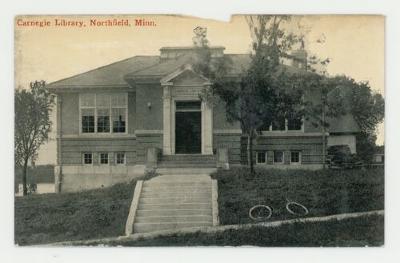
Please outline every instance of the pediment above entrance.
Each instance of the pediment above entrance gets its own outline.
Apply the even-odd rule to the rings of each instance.
[[[186,65],[171,74],[170,74],[161,79],[161,81],[160,81],[162,85],[185,86],[201,86],[210,85],[210,83],[208,79],[201,75],[193,71],[191,65]]]

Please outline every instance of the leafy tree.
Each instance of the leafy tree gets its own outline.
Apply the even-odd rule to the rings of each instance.
[[[313,125],[321,128],[323,135],[323,164],[325,169],[326,140],[325,135],[329,128],[329,119],[337,118],[345,114],[352,114],[361,131],[356,135],[357,151],[358,155],[366,162],[370,162],[375,149],[376,133],[376,126],[383,121],[384,115],[384,100],[381,95],[372,91],[368,83],[362,82],[357,82],[353,79],[345,76],[328,77],[315,74],[302,74],[294,77],[293,82],[301,82],[300,86],[304,87],[307,92],[313,94],[316,99],[310,100],[306,103],[305,112],[306,119],[310,120]]]
[[[230,61],[226,59],[212,59],[210,50],[207,41],[194,41],[198,43],[202,43],[198,49],[198,58],[194,64],[194,70],[199,72],[211,80],[212,85],[201,94],[202,98],[215,103],[216,98],[222,100],[225,104],[228,121],[238,121],[241,125],[243,133],[247,138],[247,157],[251,173],[254,173],[252,147],[254,139],[262,128],[274,121],[296,113],[302,108],[297,106],[302,102],[302,90],[294,88],[288,78],[288,74],[285,69],[280,63],[280,59],[286,56],[292,45],[299,42],[299,38],[293,34],[285,31],[281,25],[291,20],[291,16],[273,16],[263,15],[261,16],[248,16],[247,18],[253,37],[253,51],[250,57],[250,65],[246,72],[238,79],[233,80],[227,77],[227,72],[229,71]]]
[[[250,56],[251,60],[249,68],[238,80],[233,80],[226,77],[230,66],[230,61],[226,59],[211,59],[211,53],[204,33],[201,37],[204,39],[198,42],[198,54],[194,69],[210,79],[212,83],[211,87],[203,91],[201,97],[206,100],[215,103],[217,98],[222,100],[225,104],[228,121],[236,121],[240,122],[243,133],[247,138],[247,159],[252,173],[253,171],[253,163],[252,150],[253,140],[257,137],[258,131],[262,130],[269,126],[272,122],[297,116],[305,116],[305,120],[310,120],[314,126],[321,127],[323,139],[323,165],[325,169],[326,149],[326,134],[329,127],[328,119],[337,117],[346,113],[343,97],[338,87],[342,84],[335,78],[329,78],[322,72],[316,73],[318,66],[326,67],[330,59],[319,59],[314,54],[303,68],[306,70],[296,73],[288,72],[280,62],[282,58],[297,59],[288,53],[299,42],[304,49],[304,36],[286,32],[284,24],[291,22],[292,16],[263,16],[248,16],[247,20],[253,37],[253,51]]]
[[[54,96],[46,89],[44,81],[35,81],[30,84],[30,90],[20,89],[15,91],[15,132],[14,136],[15,140],[14,150],[15,158],[15,165],[21,167],[23,172],[22,176],[23,190],[23,195],[27,195],[27,170],[29,161],[33,164],[37,158],[39,148],[48,138],[48,134],[51,129],[51,125],[50,116],[51,108],[54,102]]]
[[[357,136],[357,154],[366,162],[370,162],[375,151],[376,131],[377,125],[381,123],[384,119],[384,99],[381,94],[372,91],[368,82],[357,82],[353,79],[345,76],[338,76],[332,79],[332,80],[341,91],[342,95],[347,102],[345,106],[350,114],[351,113],[360,129],[360,132]]]

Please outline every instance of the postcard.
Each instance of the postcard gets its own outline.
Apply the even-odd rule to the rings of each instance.
[[[178,15],[137,15],[19,15],[15,17],[15,148],[15,244],[19,246],[247,246],[272,247],[359,247],[384,245],[384,130],[384,15],[277,15],[263,14],[233,15],[229,22]]]

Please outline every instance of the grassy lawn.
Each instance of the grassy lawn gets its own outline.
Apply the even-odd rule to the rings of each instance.
[[[254,222],[248,217],[249,208],[257,204],[264,204],[273,207],[273,215],[268,221],[297,218],[286,211],[286,199],[298,202],[306,206],[310,212],[307,216],[319,216],[351,212],[357,212],[384,209],[384,169],[335,171],[267,170],[258,170],[256,176],[250,176],[245,168],[226,171],[219,171],[212,176],[218,180],[220,224],[237,224]],[[46,194],[15,198],[15,243],[21,245],[41,244],[62,241],[83,240],[124,235],[125,223],[128,215],[135,185],[134,181],[128,184],[119,184],[112,187],[76,193]],[[142,246],[239,245],[280,246],[373,246],[383,245],[383,231],[384,227],[383,216],[369,216],[367,217],[316,223],[296,223],[292,225],[285,225],[275,228],[265,228],[258,226],[247,229],[235,230],[213,233],[199,233],[161,237],[149,240],[133,241],[120,241],[107,245]]]
[[[152,239],[133,241],[121,241],[109,243],[106,245],[137,246],[240,246],[244,245],[286,247],[304,246],[308,247],[321,246],[381,246],[384,242],[384,216],[367,216],[369,217],[347,219],[339,221],[334,220],[326,222],[308,223],[295,223],[291,225],[284,225],[274,228],[266,228],[258,226],[252,227],[248,229],[230,230],[214,233],[202,233],[198,232],[189,234],[180,234],[167,236],[163,236]]]
[[[295,170],[257,170],[256,176],[250,176],[247,169],[241,169],[232,169],[228,171],[219,171],[212,176],[218,180],[219,197],[218,195],[220,224],[235,224],[255,222],[248,215],[249,210],[253,205],[262,204],[272,207],[273,213],[269,221],[297,218],[286,211],[286,199],[300,203],[308,208],[310,217],[344,213],[384,209],[384,169],[358,170],[333,170],[317,171]]]
[[[73,240],[81,240],[106,237],[113,237],[123,235],[126,221],[134,190],[135,182],[128,184],[119,184],[108,188],[86,191],[78,193],[69,193],[34,195],[15,198],[15,243],[21,245],[28,245]]]

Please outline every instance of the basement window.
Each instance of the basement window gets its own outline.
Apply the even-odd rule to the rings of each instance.
[[[266,152],[257,152],[256,155],[256,163],[259,164],[265,164],[266,162]]]
[[[84,153],[83,156],[83,164],[84,164],[88,165],[93,164],[93,158],[92,153]]]
[[[290,161],[291,159],[290,163],[293,164],[300,164],[301,162],[301,152],[299,151],[291,151],[291,157]]]
[[[109,157],[108,153],[100,153],[100,164],[108,164],[109,162]]]
[[[115,162],[117,165],[121,165],[125,164],[125,153],[119,152],[120,153],[116,153],[115,157],[115,159],[116,157]]]

